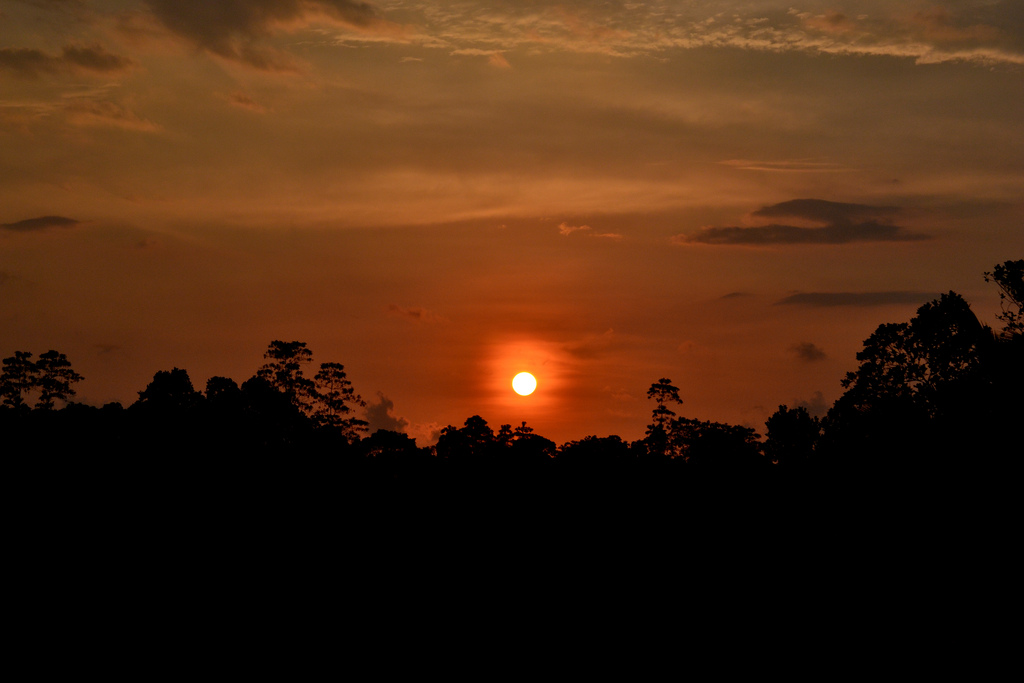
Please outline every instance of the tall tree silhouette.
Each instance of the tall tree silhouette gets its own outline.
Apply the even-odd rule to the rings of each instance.
[[[0,372],[0,391],[3,405],[18,410],[27,409],[26,395],[37,386],[38,374],[38,368],[32,360],[32,353],[25,351],[15,351],[14,355],[2,360],[2,372]]]
[[[344,371],[343,365],[338,363],[321,363],[319,371],[314,378],[314,393],[316,404],[314,417],[319,425],[339,429],[348,441],[353,441],[366,431],[368,423],[351,415],[353,406],[365,407],[366,404],[354,390]]]
[[[285,342],[276,340],[271,342],[263,357],[267,362],[257,371],[257,376],[267,381],[271,386],[288,396],[293,403],[308,415],[312,412],[315,393],[315,382],[304,376],[304,367],[312,362],[312,351],[308,349],[306,343],[297,341]]]
[[[671,380],[667,378],[662,378],[657,382],[651,385],[647,392],[647,397],[656,401],[657,405],[652,412],[652,421],[646,432],[646,441],[649,454],[673,458],[678,454],[678,450],[673,443],[671,437],[671,423],[676,414],[668,407],[668,403],[682,404],[679,394],[679,389],[671,384]]]
[[[74,371],[65,354],[52,350],[40,355],[36,363],[37,376],[36,380],[40,391],[40,395],[36,404],[36,408],[46,410],[53,409],[56,400],[66,401],[76,393],[72,385],[84,379],[81,375]]]

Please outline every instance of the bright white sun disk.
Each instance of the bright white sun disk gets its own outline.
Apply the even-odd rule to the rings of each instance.
[[[527,372],[521,372],[514,377],[512,381],[512,385],[515,392],[520,395],[525,396],[532,394],[535,390],[537,386],[537,381],[533,375]]]

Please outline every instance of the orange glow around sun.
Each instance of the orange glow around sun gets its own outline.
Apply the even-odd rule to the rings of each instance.
[[[533,338],[521,338],[513,340],[502,341],[492,345],[481,374],[486,386],[486,398],[479,403],[495,423],[509,422],[516,424],[522,420],[532,420],[550,416],[557,413],[566,384],[563,355],[557,344]],[[529,387],[519,384],[525,380],[532,380]]]

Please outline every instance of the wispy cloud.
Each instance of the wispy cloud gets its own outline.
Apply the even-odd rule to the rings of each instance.
[[[819,162],[808,160],[794,160],[762,161],[743,159],[732,159],[719,162],[719,164],[743,170],[782,173],[834,173],[847,172],[851,169],[832,162]]]
[[[443,317],[432,311],[419,307],[403,307],[392,303],[388,308],[389,314],[393,316],[403,318],[410,321],[420,323],[429,324],[433,323],[446,322],[447,318]]]
[[[778,52],[805,52],[835,55],[894,57],[924,63],[959,61],[987,65],[1024,65],[1024,56],[1012,2],[981,3],[956,9],[934,8],[909,13],[898,4],[873,7],[874,11],[849,15],[836,11],[815,12],[796,9],[783,2],[740,6],[731,2],[681,4],[658,0],[644,3],[560,3],[551,6],[535,3],[498,3],[456,2],[423,6],[424,21],[420,32],[439,45],[507,50],[522,47],[537,50],[601,53],[617,57],[661,54],[671,49],[724,48]]]
[[[36,77],[44,73],[53,73],[70,71],[81,72],[90,72],[100,75],[127,70],[134,65],[133,60],[109,52],[99,44],[88,46],[69,45],[64,47],[60,55],[52,55],[37,49],[23,48],[0,48],[0,69],[6,69],[21,77]]]
[[[500,68],[511,68],[511,65],[501,50],[493,50],[474,48],[455,49],[449,53],[452,55],[475,56],[486,57],[490,65]]]
[[[617,344],[618,340],[613,330],[609,329],[605,333],[586,336],[585,338],[563,344],[563,349],[569,354],[579,359],[592,359],[602,356]]]
[[[939,294],[915,291],[882,291],[878,292],[809,292],[792,294],[778,301],[775,305],[796,305],[816,307],[869,306],[877,306],[899,304],[921,304],[938,297]]]
[[[247,95],[240,92],[235,92],[226,97],[227,101],[234,106],[257,113],[266,113],[267,109]]]
[[[566,222],[562,222],[558,227],[559,233],[564,236],[567,236],[579,231],[587,231],[591,230],[591,227],[587,225],[582,225],[576,226],[569,224]]]
[[[365,29],[384,23],[371,4],[347,0],[247,0],[243,2],[232,0],[147,0],[147,4],[160,23],[173,33],[209,53],[262,70],[291,70],[295,68],[291,57],[264,44],[265,40],[276,32],[317,23]]]
[[[122,104],[110,101],[93,101],[84,99],[71,102],[65,109],[65,116],[68,123],[75,126],[90,127],[110,127],[141,132],[156,132],[162,129],[159,125],[139,115]]]
[[[559,233],[563,236],[568,236],[577,233],[583,234],[590,238],[618,240],[623,238],[622,234],[617,233],[599,233],[593,232],[591,226],[585,225],[575,226],[563,221],[558,227]]]

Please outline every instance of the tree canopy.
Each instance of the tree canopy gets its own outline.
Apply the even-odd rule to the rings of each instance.
[[[856,355],[857,366],[839,381],[844,391],[821,420],[802,407],[781,406],[766,420],[764,441],[751,425],[735,425],[677,415],[681,390],[666,376],[648,386],[647,395],[655,404],[643,439],[629,443],[616,436],[590,436],[558,446],[526,424],[502,424],[496,432],[481,415],[471,415],[461,427],[445,426],[434,448],[419,448],[409,435],[379,430],[370,437],[357,409],[366,407],[340,362],[322,362],[312,377],[313,353],[303,341],[270,342],[258,371],[240,386],[231,377],[210,377],[201,393],[183,368],[158,371],[126,411],[118,403],[96,408],[71,402],[81,377],[64,354],[51,350],[35,358],[29,351],[17,351],[2,360],[0,424],[11,443],[26,446],[18,450],[73,448],[75,443],[103,444],[106,449],[167,454],[297,454],[332,453],[341,458],[354,458],[398,479],[433,467],[476,473],[590,472],[611,472],[610,481],[629,468],[639,471],[721,470],[734,472],[766,469],[894,473],[953,472],[1015,456],[1022,441],[1020,417],[1024,412],[1024,335],[1020,308],[1024,295],[1024,261],[1006,261],[984,276],[1000,288],[1002,330],[995,331],[981,322],[963,297],[951,291],[919,307],[910,321],[880,323]]]

